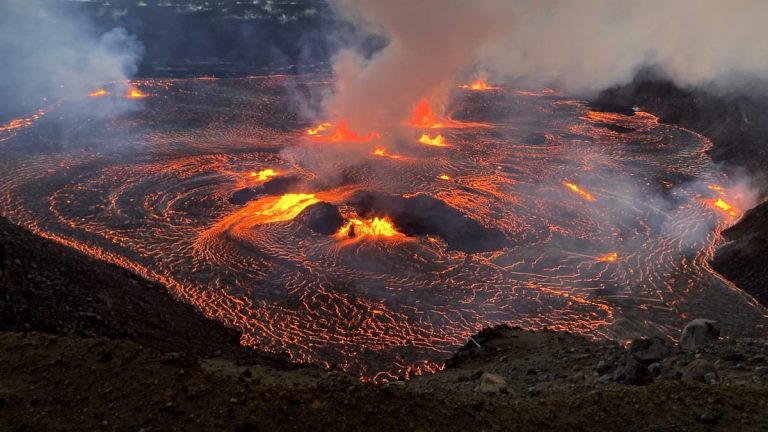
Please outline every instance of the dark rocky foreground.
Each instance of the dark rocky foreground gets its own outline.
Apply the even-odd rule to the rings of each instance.
[[[683,353],[673,342],[656,339],[634,341],[628,348],[612,341],[595,341],[571,334],[498,327],[480,332],[450,359],[443,372],[384,385],[367,384],[338,371],[292,367],[276,359],[260,358],[239,345],[236,334],[198,315],[192,308],[175,302],[159,285],[149,283],[122,269],[92,259],[0,220],[0,430],[459,430],[765,430],[768,426],[768,340],[698,340],[698,348]]]

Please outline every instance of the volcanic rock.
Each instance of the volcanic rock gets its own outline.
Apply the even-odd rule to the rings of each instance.
[[[682,333],[680,341],[680,346],[687,351],[694,351],[704,347],[718,340],[720,336],[720,327],[716,321],[705,319],[695,319],[686,325]]]
[[[622,367],[616,370],[614,374],[613,380],[620,383],[640,386],[649,384],[653,382],[653,376],[646,366],[636,360],[632,357],[629,357],[626,364]]]
[[[319,202],[305,208],[294,220],[304,224],[313,231],[320,234],[331,235],[335,233],[341,228],[344,223],[344,219],[336,206],[326,202]]]
[[[685,368],[682,378],[683,381],[690,381],[707,382],[706,378],[708,374],[713,374],[717,377],[717,371],[714,365],[709,361],[702,359],[696,359]]]
[[[593,109],[630,114],[632,107],[638,107],[659,117],[659,122],[676,124],[695,131],[708,137],[713,143],[710,153],[714,162],[726,162],[726,168],[733,167],[745,168],[751,173],[765,175],[768,171],[768,149],[764,144],[768,136],[768,97],[760,94],[749,95],[745,93],[727,95],[702,89],[682,88],[649,70],[639,72],[632,83],[605,90],[591,103]]]
[[[302,185],[303,179],[297,176],[281,176],[279,177],[274,177],[270,179],[254,189],[259,193],[271,195],[282,195],[288,193],[295,193],[303,190]]]
[[[250,201],[260,194],[251,188],[245,188],[233,192],[229,197],[228,200],[231,204],[238,205],[243,205]]]
[[[713,268],[733,282],[741,289],[753,296],[756,300],[765,306],[768,306],[768,202],[765,202],[746,212],[739,222],[722,232],[723,237],[728,241],[717,250],[712,263]]]
[[[658,337],[653,337],[651,338],[639,338],[632,340],[629,348],[632,355],[639,362],[647,366],[661,361],[672,353],[672,349],[666,342],[666,341]]]
[[[369,191],[361,191],[354,194],[348,203],[354,207],[359,214],[365,217],[382,216],[389,216],[400,232],[409,236],[428,235],[436,235],[442,238],[450,248],[469,253],[483,252],[497,250],[510,243],[499,229],[488,228],[442,201],[427,195],[422,194],[407,198],[396,195]]]
[[[285,176],[281,177],[274,177],[260,185],[255,187],[244,188],[236,191],[231,194],[228,200],[231,204],[239,205],[243,205],[261,195],[282,195],[288,193],[294,193],[303,190],[302,186],[303,182],[302,178],[295,176]]]
[[[487,372],[484,372],[480,377],[478,388],[478,391],[484,393],[498,393],[506,390],[507,386],[507,383],[504,377],[500,376],[500,375]]]

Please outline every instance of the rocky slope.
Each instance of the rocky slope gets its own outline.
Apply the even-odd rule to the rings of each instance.
[[[163,352],[176,352],[210,356],[216,353],[223,353],[243,361],[268,363],[274,366],[285,365],[283,361],[256,356],[253,351],[239,345],[239,334],[198,314],[192,306],[176,301],[163,286],[147,281],[124,269],[92,258],[69,248],[36,236],[0,217],[0,331],[24,331],[31,330],[65,335],[84,336],[102,336],[139,341],[142,345]]]
[[[717,94],[700,89],[684,89],[667,80],[639,76],[633,83],[605,90],[591,103],[595,109],[631,113],[634,106],[657,116],[661,122],[675,124],[690,129],[708,137],[714,143],[710,154],[715,162],[723,162],[730,170],[745,169],[751,174],[760,177],[763,182],[768,171],[768,102],[768,96],[752,96],[741,94],[728,95]]]
[[[739,287],[750,294],[759,302],[768,307],[768,202],[764,202],[746,213],[737,224],[722,233],[726,241],[717,251],[712,263],[713,268],[733,282]]]
[[[0,332],[0,430],[237,430],[419,430],[423,431],[504,430],[763,430],[768,428],[768,378],[765,365],[767,340],[725,341],[693,353],[674,353],[662,360],[660,368],[636,368],[656,382],[643,386],[622,383],[627,362],[636,361],[618,345],[591,341],[571,335],[551,332],[534,333],[504,328],[485,332],[476,338],[483,348],[468,348],[456,356],[444,372],[386,385],[365,384],[342,373],[311,368],[282,371],[259,365],[242,365],[225,356],[210,358],[167,355],[121,339],[67,337],[37,333]]]

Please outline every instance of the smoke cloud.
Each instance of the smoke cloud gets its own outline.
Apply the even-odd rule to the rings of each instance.
[[[0,5],[0,65],[0,96],[5,103],[0,115],[10,116],[33,110],[57,100],[82,98],[105,82],[123,82],[135,73],[142,51],[141,44],[124,29],[117,28],[105,33],[100,32],[84,18],[75,14],[62,3],[33,0],[4,0]],[[97,113],[107,111],[103,104],[99,104]]]
[[[763,46],[768,37],[768,27],[761,22],[768,13],[768,3],[760,0],[742,0],[723,2],[718,0],[644,1],[586,0],[490,0],[474,1],[452,0],[439,1],[427,0],[333,0],[332,4],[339,15],[372,33],[386,37],[389,42],[385,48],[370,56],[354,48],[343,50],[336,57],[335,70],[338,81],[336,93],[326,100],[325,108],[327,116],[347,118],[354,127],[369,127],[371,122],[407,117],[410,108],[423,96],[438,103],[444,102],[451,87],[474,72],[488,72],[492,80],[536,86],[554,86],[574,94],[588,96],[601,89],[629,82],[641,68],[653,67],[682,85],[710,84],[732,88],[749,80],[768,77],[768,53]]]

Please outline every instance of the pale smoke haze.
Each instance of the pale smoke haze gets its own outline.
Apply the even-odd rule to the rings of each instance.
[[[353,127],[369,129],[377,122],[407,118],[411,107],[425,96],[439,107],[452,87],[477,71],[488,73],[492,80],[536,86],[555,86],[570,93],[588,96],[601,89],[630,81],[639,68],[652,66],[682,85],[712,84],[728,88],[768,76],[768,27],[762,22],[768,14],[768,2],[749,0],[726,1],[712,0],[651,1],[581,0],[542,0],[520,1],[496,0],[467,1],[457,0],[333,0],[332,5],[341,16],[373,33],[384,36],[390,42],[385,48],[366,59],[353,47],[341,51],[334,62],[338,82],[335,94],[326,99],[325,114],[331,118],[346,118]]]

